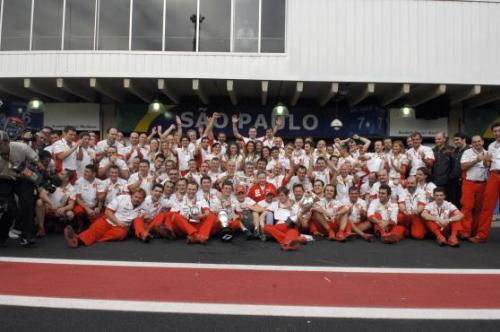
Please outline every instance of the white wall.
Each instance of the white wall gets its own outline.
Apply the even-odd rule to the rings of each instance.
[[[0,77],[146,77],[215,78],[322,81],[484,84],[500,85],[500,3],[496,1],[363,0],[288,0],[287,11],[287,55],[259,55],[217,54],[125,52],[0,52]]]

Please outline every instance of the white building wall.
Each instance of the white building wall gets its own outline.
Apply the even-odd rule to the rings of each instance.
[[[172,53],[160,52],[90,52],[86,51],[46,52],[0,52],[0,77],[109,77],[206,78],[308,81],[442,83],[500,85],[500,1],[377,0],[287,0],[287,35],[286,54]]]

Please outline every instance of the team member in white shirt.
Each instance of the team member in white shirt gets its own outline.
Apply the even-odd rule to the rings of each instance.
[[[499,200],[500,194],[500,122],[496,122],[491,127],[495,140],[488,147],[488,151],[484,160],[485,164],[490,170],[490,174],[488,178],[485,190],[483,203],[480,215],[479,214],[478,226],[476,236],[470,238],[470,242],[479,243],[486,242],[489,236],[491,229],[491,224],[493,217],[493,211]]]
[[[213,213],[210,212],[209,206],[206,200],[197,200],[198,184],[195,182],[189,182],[187,186],[187,192],[180,204],[172,206],[171,211],[173,213],[171,218],[173,227],[177,230],[176,233],[180,233],[186,236],[188,244],[197,243],[206,244],[217,221],[217,216]]]
[[[139,140],[139,133],[133,131],[130,135],[130,145],[122,148],[118,151],[121,156],[123,156],[124,160],[127,162],[133,158],[138,157],[141,159],[148,159],[149,150],[146,145],[140,145]]]
[[[96,156],[95,150],[90,146],[90,136],[88,132],[80,133],[80,138],[79,147],[77,151],[77,169],[76,171],[78,179],[83,176],[85,166],[90,164],[94,164]]]
[[[77,168],[77,151],[79,148],[79,144],[75,143],[76,139],[76,129],[71,126],[66,126],[63,131],[63,137],[53,144],[53,153],[55,161],[56,167],[56,173],[64,169],[68,170],[72,172],[76,172]]]
[[[246,239],[249,240],[260,235],[259,230],[259,214],[265,210],[246,194],[246,188],[242,185],[238,185],[235,189],[236,196],[231,200],[231,204],[233,211],[234,218],[237,222],[232,222],[230,226],[234,231],[242,231]]]
[[[339,173],[334,179],[333,182],[336,188],[337,198],[339,200],[344,200],[348,198],[349,189],[355,185],[355,180],[353,175],[349,174],[348,169],[346,164],[342,164],[344,165],[340,166]]]
[[[81,244],[89,246],[96,242],[113,241],[119,241],[125,239],[128,234],[129,228],[133,221],[140,216],[142,209],[142,204],[145,200],[146,194],[143,189],[138,189],[131,195],[123,195],[119,196],[108,205],[103,216],[99,217],[86,231],[77,234],[71,226],[65,227],[64,235],[68,246],[72,248],[76,248]]]
[[[373,200],[369,205],[367,213],[369,221],[373,223],[375,235],[380,235],[382,242],[387,243],[397,243],[404,239],[405,229],[403,226],[399,225],[397,220],[399,211],[397,203],[392,203],[390,198],[391,196],[391,187],[383,183],[379,189],[378,198]]]
[[[155,175],[151,175],[149,171],[149,162],[146,160],[141,160],[140,163],[138,172],[132,174],[128,180],[128,188],[130,192],[134,192],[136,189],[141,188],[145,191],[147,195],[151,194],[152,187],[156,180]]]
[[[99,198],[107,205],[113,201],[117,196],[125,194],[129,194],[128,184],[127,181],[119,177],[119,167],[115,165],[110,167],[108,172],[109,176],[108,178],[100,182],[101,188],[98,192],[103,197]]]
[[[73,210],[75,201],[74,193],[74,189],[70,182],[70,173],[64,169],[59,172],[57,176],[60,180],[61,184],[57,186],[55,191],[51,193],[44,189],[43,187],[39,189],[39,198],[36,203],[36,211],[35,209],[37,223],[39,228],[38,236],[45,236],[45,225],[46,217],[52,218],[64,222],[70,222],[73,220],[74,216]]]
[[[150,241],[152,237],[150,231],[155,225],[159,226],[163,221],[164,216],[160,214],[165,207],[163,198],[163,193],[164,187],[160,184],[154,184],[151,195],[147,196],[142,205],[142,210],[139,217],[134,220],[133,223],[134,233],[136,238],[146,243]]]
[[[345,228],[345,232],[346,236],[350,236],[353,232],[365,240],[369,242],[373,241],[373,235],[366,232],[372,228],[371,222],[367,220],[367,205],[366,201],[360,198],[360,193],[359,189],[355,187],[351,187],[349,190],[349,197],[341,202],[344,206],[348,208],[347,217],[347,225]]]
[[[347,211],[348,210],[340,201],[336,199],[336,186],[329,184],[324,187],[324,196],[311,208],[312,216],[309,222],[309,233],[315,237],[320,237],[327,236],[329,240],[335,240],[344,241],[346,237],[342,233],[338,239],[335,233],[336,224],[341,222],[341,219],[346,217]]]
[[[297,223],[291,223],[290,219],[292,216],[292,210],[293,202],[290,201],[288,188],[280,187],[278,190],[278,199],[271,206],[267,208],[268,213],[272,213],[274,220],[274,224],[266,224],[264,227],[265,234],[274,238],[280,245],[282,249],[286,251],[298,249],[301,242],[299,239],[300,235],[298,231]],[[302,242],[306,243],[305,238]]]
[[[431,148],[426,146],[421,145],[422,141],[422,136],[420,133],[416,132],[411,135],[412,148],[407,151],[408,158],[410,165],[410,176],[415,176],[417,171],[421,167],[426,167],[431,169],[435,159],[434,154]]]
[[[99,141],[96,145],[95,148],[97,155],[97,159],[100,160],[105,154],[108,150],[109,147],[115,147],[117,152],[119,153],[124,146],[124,145],[117,141],[118,135],[118,130],[115,128],[109,128],[107,132],[107,138],[104,140]]]
[[[298,165],[297,172],[296,170],[297,175],[292,176],[290,180],[287,185],[287,188],[292,191],[293,191],[294,186],[297,184],[301,184],[306,192],[311,192],[312,190],[312,185],[311,181],[307,176],[307,169],[304,165],[300,165],[299,167]]]
[[[98,198],[103,196],[98,194],[99,190],[102,188],[100,180],[96,178],[96,170],[94,165],[87,165],[84,172],[84,176],[76,181],[75,186],[75,195],[76,203],[73,211],[75,215],[75,219],[78,223],[78,227],[81,227],[87,219],[92,223],[99,217],[102,212],[103,202]]]
[[[425,222],[420,216],[427,202],[425,196],[422,191],[417,190],[416,181],[416,177],[410,176],[407,181],[407,185],[398,199],[399,207],[399,211],[398,222],[406,228],[407,232],[410,231],[412,238],[420,240],[424,238],[426,234]]]
[[[106,157],[102,158],[99,163],[99,171],[98,173],[100,178],[107,178],[107,173],[109,169],[112,165],[116,165],[120,170],[120,176],[125,179],[128,179],[129,175],[129,169],[126,162],[119,157],[116,147],[112,146],[106,149]]]
[[[426,205],[422,214],[422,218],[426,219],[426,225],[430,232],[434,234],[439,245],[443,246],[447,244],[453,247],[459,247],[459,242],[457,236],[462,229],[461,222],[463,215],[453,204],[445,200],[446,197],[444,188],[437,187],[434,191],[434,201]],[[448,239],[444,237],[448,235]]]
[[[186,137],[182,137],[181,140],[181,147],[172,149],[172,153],[177,156],[178,160],[178,169],[180,172],[182,177],[188,173],[189,169],[189,160],[194,159],[194,150],[189,149],[189,139]]]
[[[461,211],[464,216],[462,222],[462,230],[460,236],[462,238],[468,238],[475,235],[475,233],[479,219],[479,215],[483,202],[487,178],[488,180],[488,169],[484,162],[487,152],[483,147],[484,142],[481,136],[476,135],[471,138],[471,148],[464,151],[460,162],[462,171],[466,173],[462,181],[462,193],[461,202],[462,206]]]

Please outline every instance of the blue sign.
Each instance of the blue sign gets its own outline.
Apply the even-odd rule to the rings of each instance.
[[[171,116],[155,113],[148,113],[144,106],[138,113],[139,106],[133,107],[124,106],[119,109],[118,116],[119,130],[126,132],[136,131],[143,132],[148,132],[154,127],[160,125],[165,129],[174,123],[176,114],[181,118],[183,129],[196,129],[207,125],[209,117],[215,112],[222,114],[214,124],[214,133],[222,131],[232,137],[232,124],[231,117],[236,113],[239,117],[238,127],[240,134],[246,136],[250,127],[256,127],[259,136],[264,135],[266,128],[272,127],[274,123],[272,117],[272,107],[249,107],[243,106],[235,108],[211,106],[201,107],[184,105],[180,106],[167,105],[167,109]],[[357,134],[363,136],[385,136],[387,131],[387,110],[376,106],[363,106],[350,110],[346,109],[316,108],[297,107],[289,109],[290,115],[286,116],[284,125],[277,134],[282,137],[291,138],[298,136],[329,137],[345,137]],[[340,119],[344,126],[335,129],[331,125],[335,118]]]

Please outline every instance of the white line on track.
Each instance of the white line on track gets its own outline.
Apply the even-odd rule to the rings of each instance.
[[[31,258],[12,257],[0,257],[0,262],[9,263],[26,263],[45,264],[68,265],[99,266],[122,267],[168,268],[197,269],[247,270],[262,271],[284,271],[307,272],[330,272],[353,273],[383,273],[406,274],[428,274],[483,275],[500,275],[500,269],[481,269],[417,268],[355,267],[333,267],[311,266],[296,266],[262,265],[228,264],[177,263],[153,262],[121,261],[95,260],[65,259]]]
[[[0,305],[46,308],[116,311],[162,313],[195,314],[227,315],[263,316],[304,317],[333,318],[393,319],[417,319],[440,320],[500,320],[500,310],[494,309],[437,309],[421,308],[417,309],[409,308],[402,309],[398,308],[335,307],[295,306],[261,305],[222,304],[204,303],[162,302],[110,300],[94,300],[70,298],[59,298],[0,295]]]

